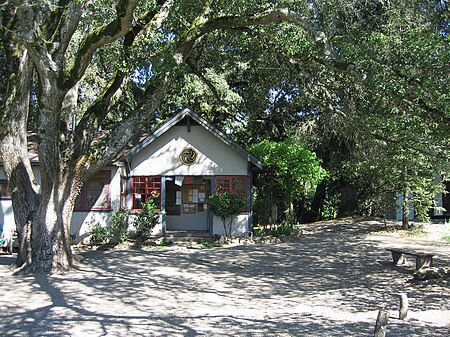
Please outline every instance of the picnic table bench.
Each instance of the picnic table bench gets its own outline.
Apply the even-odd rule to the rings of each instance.
[[[395,265],[401,265],[405,263],[405,259],[404,255],[408,255],[416,257],[416,270],[417,270],[423,267],[432,267],[432,258],[434,255],[432,254],[416,251],[410,249],[396,248],[388,248],[387,250],[391,252],[392,254],[393,261]]]

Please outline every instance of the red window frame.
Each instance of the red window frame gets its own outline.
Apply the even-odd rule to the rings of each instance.
[[[11,197],[9,190],[9,185],[7,180],[5,179],[0,179],[0,199],[10,199]]]
[[[153,200],[158,209],[160,209],[161,201],[161,176],[133,176],[132,179],[132,186],[131,190],[132,198],[132,209],[137,210],[142,209],[142,204],[150,198]]]
[[[75,202],[74,210],[78,211],[101,210],[111,210],[110,186],[111,176],[111,171],[106,170],[104,171],[99,171],[94,175],[84,184],[82,189],[80,193]],[[103,200],[106,196],[106,203],[97,204],[98,200],[103,196]],[[93,189],[94,186],[98,186],[97,182],[103,185],[100,190],[99,188]]]
[[[215,194],[227,192],[233,195],[238,195],[244,197],[246,201],[246,208],[242,212],[247,211],[249,206],[247,200],[247,182],[248,176],[217,176],[215,179]]]

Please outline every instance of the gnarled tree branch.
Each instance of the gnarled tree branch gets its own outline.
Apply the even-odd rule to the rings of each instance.
[[[134,11],[138,3],[138,0],[120,0],[117,6],[117,17],[113,21],[106,25],[99,28],[88,35],[81,44],[80,48],[71,67],[67,71],[64,78],[60,79],[63,88],[69,89],[79,81],[84,74],[92,59],[94,52],[104,45],[111,43],[124,36],[128,33],[131,27]]]

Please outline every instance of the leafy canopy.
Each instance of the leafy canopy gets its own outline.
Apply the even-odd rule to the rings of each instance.
[[[290,191],[289,195],[298,195],[305,194],[312,191],[318,183],[327,177],[327,172],[321,167],[321,163],[316,154],[308,150],[300,143],[293,140],[288,140],[280,142],[275,142],[264,140],[250,147],[250,151],[262,161],[266,169],[273,174],[271,184],[280,186],[284,191]]]

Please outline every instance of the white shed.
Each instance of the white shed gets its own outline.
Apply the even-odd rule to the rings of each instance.
[[[112,212],[124,208],[140,210],[143,203],[151,197],[160,210],[160,221],[153,231],[153,235],[163,235],[168,231],[202,231],[214,235],[223,235],[223,227],[221,219],[214,216],[208,208],[208,197],[219,191],[225,191],[246,197],[247,206],[235,220],[232,235],[241,236],[250,232],[252,227],[252,205],[251,194],[253,169],[262,167],[261,162],[230,139],[224,134],[192,111],[183,110],[157,130],[141,140],[126,152],[115,162],[99,171],[85,183],[75,205],[70,230],[74,240],[79,241],[86,238],[94,225],[110,226]],[[15,226],[10,197],[6,179],[0,165],[0,222],[8,226]],[[37,183],[40,184],[39,162],[35,151],[30,153]]]
[[[178,230],[189,231],[208,231],[210,235],[223,235],[222,221],[212,215],[208,208],[207,201],[210,195],[219,191],[226,191],[246,197],[247,206],[234,222],[233,235],[245,235],[251,231],[252,215],[251,189],[252,185],[252,168],[261,168],[261,162],[195,113],[186,109],[178,114],[163,126],[140,142],[119,160],[123,163],[122,176],[126,192],[123,205],[131,209],[139,209],[144,201],[152,198],[161,209],[161,221],[154,231],[156,235]]]

